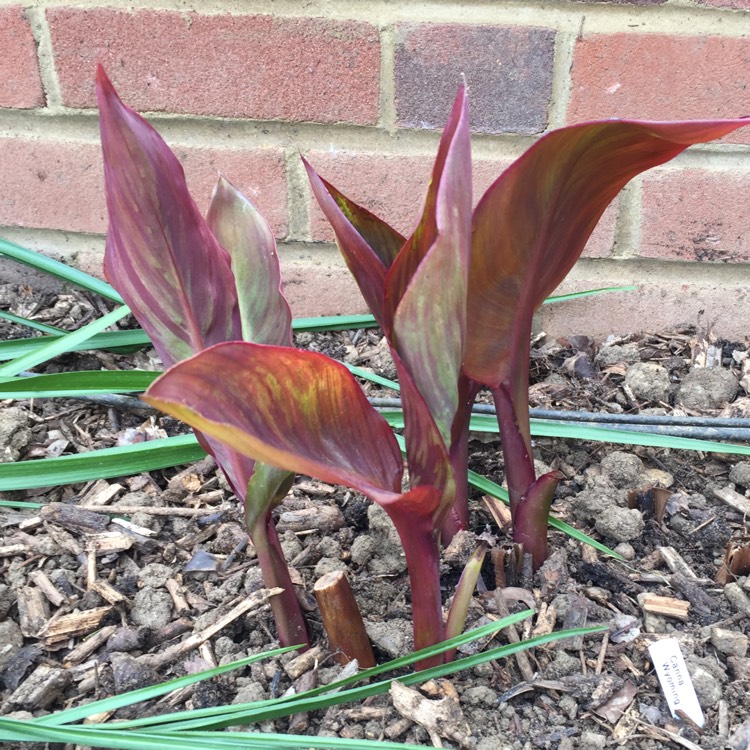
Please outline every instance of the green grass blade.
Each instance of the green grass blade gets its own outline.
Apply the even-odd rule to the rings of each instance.
[[[417,661],[466,644],[478,639],[492,636],[499,630],[509,625],[519,623],[534,613],[530,610],[526,610],[466,632],[450,640],[374,667],[349,677],[304,693],[309,698],[409,666]],[[107,709],[112,698],[108,698],[63,712],[35,719],[37,723],[58,725],[99,713]],[[226,711],[225,707],[223,706],[184,712],[190,718],[212,718]],[[175,715],[171,714],[130,722],[127,726],[147,726],[173,720]],[[262,701],[247,705],[275,705],[280,702],[300,698],[296,696]],[[140,691],[133,691],[115,698],[124,698]],[[76,714],[75,719],[68,718],[75,710]],[[209,675],[211,670],[203,674]]]
[[[345,362],[341,362],[352,374],[358,377],[391,389],[395,391],[400,391],[400,385],[395,381],[383,377],[359,367],[351,365]]]
[[[189,730],[197,726],[207,729],[220,729],[252,722],[269,720],[304,711],[320,710],[346,702],[359,701],[388,691],[392,682],[391,678],[334,693],[314,694],[303,693],[283,702],[270,702],[235,706],[232,714],[219,715],[208,723],[205,719],[186,718],[174,720],[179,714],[164,717],[173,720],[153,731],[168,734]],[[514,644],[509,644],[459,659],[453,662],[399,677],[398,681],[405,685],[414,685],[476,667],[480,664],[506,657],[521,651],[558,640],[607,630],[607,625],[551,633]],[[123,722],[120,727],[127,726],[133,722]]]
[[[316,737],[262,733],[188,732],[171,736],[164,733],[115,730],[115,725],[109,726],[98,725],[67,727],[52,727],[40,725],[34,722],[0,718],[0,741],[31,742],[42,742],[124,750],[268,750],[275,748],[282,750],[305,750],[309,748],[344,750],[420,750],[420,746],[385,741],[348,739],[331,737]]]
[[[323,317],[301,318],[294,319],[292,323],[292,327],[295,332],[317,332],[351,330],[377,327],[377,323],[371,314],[360,314],[357,315],[327,316]]]
[[[85,341],[72,345],[69,340],[64,351],[84,351],[98,349],[110,351],[130,351],[150,344],[150,340],[142,329],[128,329],[130,330],[108,331],[96,334]],[[71,334],[66,333],[62,336],[45,336],[34,338],[29,338],[0,342],[0,362],[26,355],[36,351],[55,340],[59,340]]]
[[[631,445],[647,446],[668,449],[674,449],[738,455],[750,455],[750,446],[702,439],[671,436],[569,423],[556,422],[549,420],[531,419],[531,436],[570,438],[582,441],[592,441]]]
[[[19,316],[6,311],[0,310],[0,318],[4,319],[12,323],[33,329],[47,334],[58,335],[66,333],[63,329],[52,326],[30,319]]]
[[[71,350],[71,348],[89,340],[94,335],[100,332],[129,314],[130,310],[127,306],[121,306],[102,317],[66,335],[58,337],[35,351],[10,361],[0,367],[0,376],[15,376],[61,354]]]
[[[638,288],[633,285],[624,286],[600,288],[578,292],[565,294],[561,295],[551,296],[545,300],[544,304],[551,304],[579,299],[606,293],[619,292],[634,291]]]
[[[750,446],[702,439],[679,437],[594,426],[571,422],[558,422],[550,420],[531,418],[530,423],[532,437],[553,437],[573,439],[580,441],[602,442],[615,444],[636,445],[670,449],[686,450],[737,455],[750,455]],[[491,415],[472,415],[469,428],[474,432],[499,433],[496,417]],[[403,411],[398,409],[380,411],[383,416],[394,429],[403,429],[404,423]]]
[[[69,372],[28,377],[0,378],[0,399],[76,397],[105,394],[138,393],[143,391],[162,373],[136,370],[122,371],[85,371]]]
[[[28,509],[37,510],[45,506],[43,503],[24,501],[4,500],[0,500],[0,507],[4,507],[18,509]]]
[[[260,660],[274,658],[288,652],[301,648],[301,646],[291,646],[271,650],[207,670],[173,679],[162,683],[141,688],[38,718],[35,723],[47,726],[58,726],[82,720],[89,716],[104,712],[112,711],[147,700],[152,700],[168,693],[249,665]]]
[[[0,253],[21,263],[95,293],[120,304],[125,302],[116,291],[107,283],[88,274],[34,251],[19,246],[0,238]]]
[[[90,481],[98,479],[132,475],[145,472],[189,463],[200,459],[206,455],[193,435],[189,434],[130,445],[103,449],[80,454],[37,460],[21,461],[11,464],[0,464],[0,492]]]
[[[466,632],[450,640],[363,671],[357,674],[311,690],[302,694],[269,700],[258,701],[230,708],[228,712],[250,709],[276,708],[280,703],[314,698],[320,695],[344,688],[358,682],[370,679],[410,666],[418,661],[479,639],[492,636],[503,628],[521,621],[533,614],[532,610],[525,610]],[[141,727],[187,720],[199,722],[190,726],[201,727],[201,720],[212,720],[227,713],[227,707],[219,706],[133,720],[120,725],[127,727]]]

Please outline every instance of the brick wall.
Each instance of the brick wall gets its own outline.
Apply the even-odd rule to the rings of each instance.
[[[106,226],[93,85],[95,63],[102,61],[124,100],[149,116],[181,158],[199,204],[205,206],[219,170],[244,190],[266,215],[279,238],[288,291],[297,315],[363,311],[363,305],[331,242],[332,236],[310,196],[298,155],[303,152],[326,178],[407,233],[414,223],[442,126],[463,73],[469,85],[477,195],[540,134],[568,123],[601,117],[690,118],[750,115],[750,0],[480,1],[257,0],[196,2],[136,0],[41,0],[21,4],[0,2],[0,236],[65,258],[98,273]],[[638,283],[638,292],[547,307],[543,326],[553,333],[620,333],[678,322],[715,322],[716,331],[733,338],[747,335],[750,303],[750,129],[718,143],[700,147],[631,183],[605,215],[584,256],[563,287],[566,291],[616,283]],[[10,264],[4,261],[0,278],[11,276]]]

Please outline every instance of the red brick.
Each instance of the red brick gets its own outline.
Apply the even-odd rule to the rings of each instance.
[[[23,9],[19,5],[0,9],[0,48],[3,52],[0,56],[0,107],[19,108],[31,108],[44,106],[45,100],[39,71],[35,41]]]
[[[432,157],[381,155],[341,152],[314,152],[306,156],[317,171],[346,195],[380,217],[406,236],[413,230],[419,217],[432,166]],[[606,257],[612,253],[617,212],[615,203],[605,214],[591,238],[585,254],[590,257]],[[473,201],[475,205],[487,189],[510,163],[487,160],[476,160],[473,165]],[[311,236],[314,241],[334,242],[334,235],[315,199],[311,196],[310,209]]]
[[[0,182],[4,187],[0,194],[0,225],[45,228],[88,233],[104,233],[107,227],[100,148],[94,144],[59,142],[13,138],[0,138]],[[285,236],[287,228],[285,166],[280,150],[246,152],[214,149],[183,148],[176,151],[185,165],[189,185],[200,208],[205,211],[219,170],[250,197],[264,214],[278,236]]]
[[[490,26],[446,25],[418,25],[402,24],[397,29],[395,72],[397,122],[401,127],[439,129],[444,126],[463,73],[468,83],[472,129],[477,132],[534,134],[544,131],[547,125],[547,110],[550,102],[555,33],[552,29]]]
[[[572,71],[573,89],[568,115],[569,122],[612,117],[652,119],[656,120],[729,118],[750,114],[750,90],[747,73],[750,62],[750,38],[629,34],[595,35],[581,40],[576,46]],[[740,131],[728,139],[745,142],[750,141],[750,134]]]
[[[319,19],[279,19],[268,16],[201,15],[194,13],[148,10],[130,12],[99,8],[86,9],[54,8],[47,11],[60,83],[65,104],[72,107],[94,107],[93,71],[97,62],[103,63],[123,99],[139,110],[286,120],[372,124],[377,120],[379,99],[380,49],[378,30],[368,23]]]
[[[699,170],[671,171],[663,170],[644,179],[641,241],[638,254],[645,257],[685,261],[699,261],[744,262],[750,260],[750,215],[747,210],[747,194],[748,174],[716,173]]]

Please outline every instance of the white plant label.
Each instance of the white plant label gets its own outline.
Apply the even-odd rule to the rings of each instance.
[[[671,713],[674,718],[680,718],[676,710],[680,710],[696,724],[700,727],[704,727],[705,719],[682,653],[678,641],[674,638],[657,641],[650,645],[648,649]]]

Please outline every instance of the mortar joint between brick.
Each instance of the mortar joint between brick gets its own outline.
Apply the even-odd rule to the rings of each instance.
[[[28,7],[25,11],[28,17],[37,48],[37,55],[40,74],[44,91],[46,109],[53,112],[59,111],[63,108],[61,92],[54,61],[54,55],[50,31],[47,21],[44,7]]]
[[[642,178],[636,178],[627,185],[620,194],[617,219],[615,227],[614,246],[612,260],[624,260],[636,257],[638,247],[640,243],[642,227]]]
[[[566,32],[558,31],[555,38],[555,45],[553,63],[551,95],[550,104],[548,110],[548,129],[558,128],[567,124],[567,113],[570,101],[572,89],[572,76],[573,58],[576,39],[576,35]],[[581,16],[581,30],[585,21],[585,16]]]
[[[287,185],[287,206],[288,228],[285,242],[309,242],[311,237],[309,209],[310,197],[307,175],[300,157],[300,150],[296,148],[287,148],[285,152],[285,169]]]
[[[395,71],[396,37],[395,27],[387,24],[380,29],[380,42],[381,54],[379,123],[381,127],[391,134],[396,132],[396,98]]]

